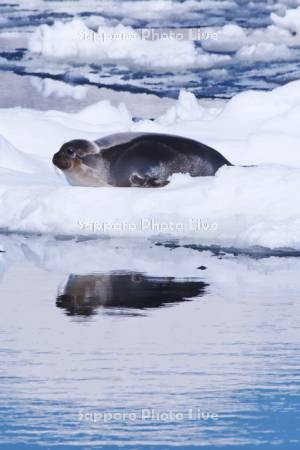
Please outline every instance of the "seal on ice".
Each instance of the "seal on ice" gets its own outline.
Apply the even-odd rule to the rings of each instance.
[[[61,169],[70,185],[98,187],[106,186],[125,187],[142,187],[147,188],[162,187],[169,183],[169,178],[176,173],[186,173],[194,177],[213,176],[222,165],[233,165],[217,151],[197,141],[187,138],[173,135],[154,133],[140,133],[130,132],[110,135],[93,142],[88,140],[76,139],[63,144],[59,151],[54,155],[53,160],[54,165]]]

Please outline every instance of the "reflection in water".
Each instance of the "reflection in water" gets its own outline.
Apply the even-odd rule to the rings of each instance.
[[[172,277],[151,277],[135,272],[128,273],[117,273],[101,274],[79,275],[70,275],[67,283],[62,292],[58,295],[56,305],[66,310],[67,315],[74,315],[89,316],[95,314],[98,307],[134,308],[139,309],[160,307],[168,303],[172,303],[181,302],[194,297],[204,295],[207,284],[201,281],[191,279],[183,280],[179,280]]]
[[[300,450],[300,301],[300,258],[266,258],[258,259],[228,254],[220,259],[207,251],[199,252],[189,248],[168,248],[139,240],[95,240],[80,242],[56,240],[46,236],[38,237],[7,236],[1,238],[1,246],[7,251],[0,256],[0,297],[2,304],[0,319],[0,448],[88,448],[158,450],[190,449],[263,450]],[[195,416],[199,408],[204,413],[218,414],[218,420],[190,418],[189,411]],[[123,417],[104,422],[101,417],[113,413]],[[141,420],[142,410],[150,411],[149,419]],[[60,291],[58,287],[66,274],[65,288]],[[196,297],[209,292],[209,299]],[[168,308],[139,309],[164,305]],[[106,306],[99,314],[95,314],[100,305]],[[131,420],[130,413],[137,414],[137,420]],[[194,298],[181,304],[171,303]],[[91,275],[81,276],[69,275],[78,273]],[[146,315],[141,321],[134,317]]]

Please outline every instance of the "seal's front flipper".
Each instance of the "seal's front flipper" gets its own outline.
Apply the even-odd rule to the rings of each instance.
[[[162,187],[168,184],[169,182],[168,180],[151,177],[147,175],[143,175],[143,176],[137,173],[133,173],[129,178],[130,184],[131,186],[136,187],[142,187],[146,188],[153,187]]]
[[[133,173],[129,178],[130,185],[134,187],[146,187],[147,179],[147,177],[139,175],[138,173]]]

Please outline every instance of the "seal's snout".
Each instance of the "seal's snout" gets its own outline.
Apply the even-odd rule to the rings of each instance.
[[[67,170],[71,168],[72,166],[72,162],[67,158],[59,152],[54,155],[52,160],[53,164],[61,170]]]

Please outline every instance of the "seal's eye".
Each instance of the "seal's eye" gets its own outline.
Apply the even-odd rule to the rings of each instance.
[[[75,157],[76,156],[75,151],[71,148],[67,148],[67,150],[66,150],[68,155],[72,157]]]

